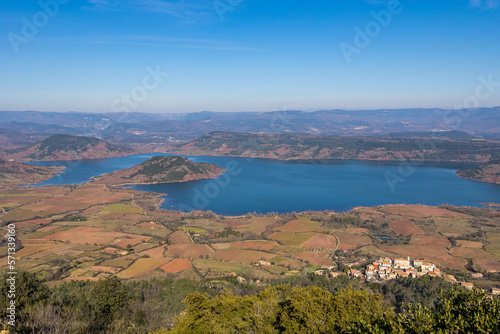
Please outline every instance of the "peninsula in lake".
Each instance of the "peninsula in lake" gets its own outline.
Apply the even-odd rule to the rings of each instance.
[[[94,183],[112,185],[152,184],[182,182],[205,179],[215,178],[227,170],[214,164],[200,163],[193,162],[184,157],[178,156],[156,156],[136,166],[110,173],[94,178]]]
[[[41,166],[31,165],[0,159],[0,190],[11,189],[30,184],[38,183],[50,179],[56,174],[64,170],[64,167],[60,166]]]
[[[483,182],[491,183],[500,184],[500,160],[493,160],[481,166],[465,170],[459,171],[457,173],[458,176],[465,178]]]

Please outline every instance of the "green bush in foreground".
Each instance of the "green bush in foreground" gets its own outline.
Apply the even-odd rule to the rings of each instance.
[[[11,288],[7,274],[0,278],[0,328],[8,329],[13,333],[30,333],[45,334],[74,333],[79,334],[96,333],[145,334],[161,330],[157,333],[387,333],[500,333],[500,303],[498,299],[491,299],[483,292],[472,292],[449,284],[438,278],[398,279],[381,285],[343,278],[327,280],[323,276],[309,275],[286,280],[286,284],[278,284],[265,288],[238,284],[235,278],[195,281],[167,278],[133,282],[124,282],[112,277],[96,282],[71,282],[49,288],[32,273],[18,272],[16,279],[16,325],[14,329],[7,324],[8,294]]]
[[[317,287],[291,287],[287,285],[276,287],[269,287],[253,296],[237,297],[228,292],[211,299],[201,293],[193,293],[185,301],[189,307],[177,320],[177,325],[170,331],[161,331],[156,334],[169,333],[218,333],[338,333],[500,333],[500,305],[498,300],[489,298],[482,292],[470,292],[457,288],[447,293],[443,293],[432,310],[418,304],[414,306],[408,305],[404,313],[396,315],[391,308],[383,304],[382,296],[365,291],[357,291],[349,287],[333,295]]]

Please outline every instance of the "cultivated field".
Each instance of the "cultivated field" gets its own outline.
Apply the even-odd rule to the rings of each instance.
[[[192,266],[191,261],[187,259],[174,259],[161,267],[160,269],[162,269],[165,273],[172,274],[176,274],[183,271],[190,269]]]
[[[306,242],[308,240],[316,235],[316,233],[312,232],[301,233],[281,232],[276,232],[269,235],[269,238],[275,240],[284,245],[291,246],[299,246]]]
[[[322,266],[326,266],[328,267],[334,265],[334,263],[328,259],[328,253],[324,252],[320,252],[304,251],[298,257],[298,259],[302,260],[309,264],[314,265]]]
[[[234,242],[226,245],[231,248],[233,248],[246,249],[264,251],[271,251],[272,249],[279,248],[279,244],[278,243],[274,241],[258,240],[250,240],[252,241],[248,241]]]
[[[246,264],[250,264],[258,262],[260,260],[269,260],[276,256],[275,254],[269,253],[250,250],[234,249],[223,249],[215,252],[210,258],[214,260]]]
[[[168,250],[166,254],[168,257],[175,258],[188,258],[193,259],[200,258],[204,258],[210,255],[213,251],[211,248],[205,245],[195,244],[174,244],[169,246],[168,245]]]
[[[294,233],[303,232],[326,232],[330,231],[326,228],[322,227],[320,222],[313,221],[305,217],[300,217],[299,219],[293,220],[280,227],[276,228],[277,231]]]
[[[131,278],[139,277],[149,273],[162,266],[168,262],[168,260],[164,259],[141,258],[134,262],[131,266],[117,274],[118,277],[126,279]]]
[[[148,256],[152,258],[165,258],[164,253],[166,252],[167,246],[163,245],[164,246],[161,246],[149,249],[141,252],[141,254],[147,255]]]
[[[337,245],[337,240],[335,236],[333,235],[321,234],[317,234],[311,238],[301,245],[301,247],[306,248],[327,249],[335,249]]]
[[[192,243],[192,242],[187,232],[183,231],[175,231],[177,232],[174,232],[169,236],[169,240],[173,243]]]
[[[390,225],[391,229],[397,234],[403,235],[422,234],[426,234],[418,227],[417,227],[413,221],[405,219],[402,219],[398,220],[394,220]]]

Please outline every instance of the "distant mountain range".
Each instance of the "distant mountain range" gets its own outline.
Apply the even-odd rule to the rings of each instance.
[[[115,143],[177,143],[186,142],[214,131],[254,133],[368,136],[385,136],[396,133],[402,137],[407,133],[433,133],[437,131],[460,131],[479,138],[500,138],[500,107],[493,108],[480,108],[476,110],[410,109],[386,110],[325,110],[309,112],[291,110],[267,112],[204,112],[184,114],[112,113],[93,114],[72,112],[64,113],[30,111],[16,112],[0,111],[0,129],[13,130],[21,133],[48,137],[53,134],[61,134],[93,136]]]
[[[211,178],[215,178],[223,173],[225,169],[213,164],[199,163],[195,163],[184,157],[176,156],[156,156],[134,167],[117,171],[94,178],[93,182],[100,184],[110,184],[114,185],[123,184],[149,184],[164,183],[181,182]]]
[[[74,136],[62,134],[53,135],[32,146],[18,149],[6,152],[5,155],[11,159],[18,161],[38,161],[69,160],[92,159],[107,158],[116,157],[133,154],[135,152],[128,148],[120,147],[103,141],[94,137]]]
[[[6,129],[0,129],[0,148],[4,149],[9,148],[20,146],[24,146],[34,144],[45,138],[47,136],[39,135],[32,135],[12,130]]]

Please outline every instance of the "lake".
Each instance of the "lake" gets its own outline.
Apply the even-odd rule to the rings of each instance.
[[[302,161],[298,163],[265,159],[201,156],[187,157],[194,162],[214,163],[229,170],[216,179],[167,184],[129,186],[134,189],[166,194],[162,208],[186,211],[197,210],[210,210],[218,214],[233,215],[241,215],[250,212],[264,213],[269,212],[285,213],[294,211],[321,210],[347,211],[357,206],[371,206],[387,204],[414,204],[437,205],[446,203],[461,206],[479,206],[486,202],[500,201],[500,186],[463,179],[454,174],[457,169],[467,168],[476,164],[438,163],[427,163],[419,166],[401,162],[373,162],[342,160]],[[171,155],[154,153],[107,159],[77,161],[71,162],[36,162],[41,165],[62,165],[66,167],[66,171],[50,180],[41,183],[36,186],[77,184],[89,181],[91,177],[134,166],[156,155]]]

